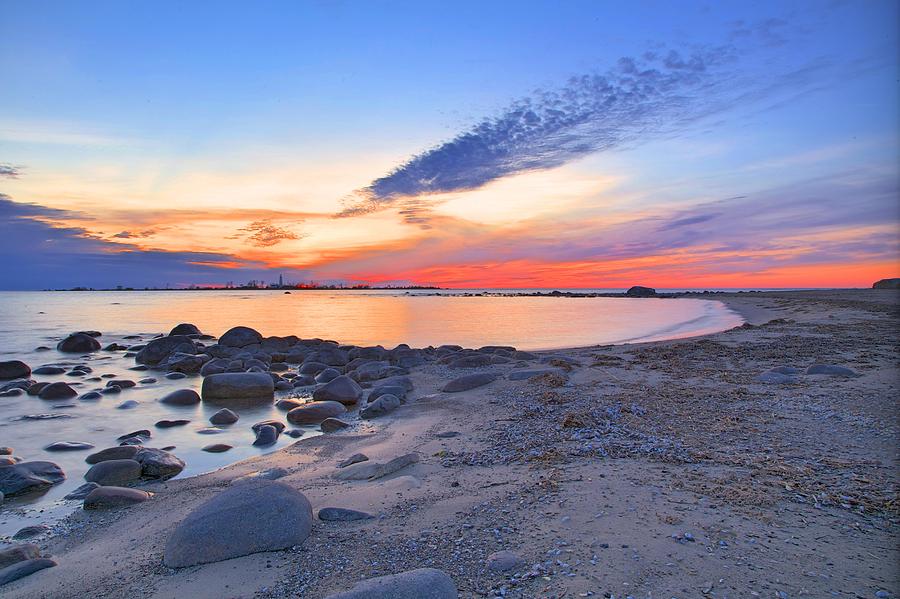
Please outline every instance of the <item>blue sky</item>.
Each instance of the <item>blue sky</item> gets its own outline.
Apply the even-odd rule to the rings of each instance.
[[[802,266],[865,264],[866,276],[896,261],[897,243],[848,254],[844,240],[883,234],[875,225],[896,225],[897,145],[898,6],[896,2],[671,2],[597,3],[260,2],[256,3],[4,2],[0,48],[5,91],[0,97],[0,162],[10,173],[0,179],[11,227],[23,220],[72,241],[71,256],[147,258],[146,284],[216,282],[288,272],[298,279],[404,281],[454,285],[524,281],[522,271],[538,272],[526,284],[572,282],[529,251],[543,231],[569,231],[591,222],[576,240],[564,234],[552,254],[590,247],[556,270],[575,269],[590,286],[617,285],[624,263],[606,269],[610,248],[591,240],[626,237],[650,217],[664,220],[714,201],[751,194],[788,193],[778,204],[794,220],[806,216],[785,206],[810,206],[810,193],[827,213],[857,201],[861,207],[847,227],[829,220],[811,233],[782,222],[734,262],[735,275],[769,272],[768,281],[785,281]],[[122,267],[79,272],[47,244],[29,244],[29,250],[3,249],[23,265],[19,286],[118,285]],[[687,272],[697,284],[724,282],[721,272],[666,259],[664,248],[641,248],[628,255],[641,263],[634,272],[664,283]],[[865,190],[860,197],[835,197],[823,180]],[[739,225],[725,209],[715,230],[729,236]],[[628,73],[623,58],[661,75],[641,78]],[[214,256],[232,272],[196,263],[197,253]],[[604,87],[575,81],[583,77],[603,77]],[[266,231],[265,246],[244,231]],[[698,238],[694,234],[696,254],[710,251]],[[512,252],[497,253],[498,238]]]

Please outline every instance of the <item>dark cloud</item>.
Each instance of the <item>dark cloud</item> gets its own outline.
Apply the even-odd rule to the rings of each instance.
[[[113,238],[123,239],[142,238],[147,238],[152,236],[158,232],[152,228],[147,230],[139,231],[123,231],[119,233],[112,235]]]
[[[21,167],[16,166],[6,163],[0,163],[0,177],[13,178],[13,179],[18,178],[21,173]]]
[[[238,230],[238,234],[231,238],[244,238],[252,245],[258,247],[270,247],[287,240],[296,240],[302,238],[302,236],[288,229],[273,224],[271,220],[260,220],[250,223],[249,225]]]

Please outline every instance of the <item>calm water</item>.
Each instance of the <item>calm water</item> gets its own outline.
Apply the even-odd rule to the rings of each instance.
[[[140,342],[122,337],[138,334],[145,340],[181,322],[193,322],[204,332],[217,335],[238,324],[254,327],[264,335],[292,335],[333,339],[346,344],[394,346],[404,342],[416,347],[449,343],[472,347],[491,344],[513,345],[521,349],[534,350],[684,337],[714,332],[740,325],[741,319],[719,302],[693,299],[656,299],[435,296],[433,292],[349,291],[253,291],[179,292],[0,292],[0,360],[21,359],[34,368],[47,364],[89,364],[95,377],[107,373],[137,381],[150,375],[158,381],[92,401],[68,400],[53,403],[28,396],[0,398],[0,445],[11,446],[24,460],[51,460],[63,466],[68,479],[41,497],[9,500],[0,509],[0,535],[10,535],[24,525],[45,522],[79,504],[60,499],[83,482],[85,452],[47,453],[42,447],[56,441],[86,441],[100,448],[116,445],[116,437],[144,427],[153,431],[152,447],[176,446],[174,452],[188,464],[181,477],[210,471],[241,459],[279,449],[294,440],[283,435],[276,445],[262,449],[252,447],[251,424],[266,418],[284,418],[272,406],[241,410],[241,421],[217,434],[199,434],[217,408],[204,406],[170,407],[155,401],[175,388],[199,388],[202,379],[196,376],[170,382],[161,373],[129,371],[134,362],[119,352],[97,352],[86,358],[57,352],[54,345],[63,335],[75,330],[99,330],[103,346],[113,342],[129,345]],[[32,375],[38,381],[65,380],[82,393],[106,385],[63,375]],[[154,422],[163,419],[190,419],[188,426],[155,430]],[[201,446],[225,442],[235,448],[219,455],[200,451]],[[66,417],[44,420],[21,420],[22,415],[60,414]],[[128,399],[139,402],[135,408],[125,410],[115,407]],[[51,347],[51,351],[34,351],[40,345]],[[306,436],[317,434],[311,427]]]

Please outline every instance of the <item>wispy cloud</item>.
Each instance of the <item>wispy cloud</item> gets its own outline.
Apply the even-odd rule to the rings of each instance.
[[[21,167],[15,166],[11,164],[7,163],[0,163],[0,177],[12,178],[13,179],[18,178],[21,173]]]
[[[299,239],[303,236],[286,228],[273,224],[271,220],[259,220],[251,223],[245,227],[238,229],[238,234],[232,237],[237,239],[244,238],[252,245],[258,247],[270,247],[278,244],[286,240],[295,240]]]

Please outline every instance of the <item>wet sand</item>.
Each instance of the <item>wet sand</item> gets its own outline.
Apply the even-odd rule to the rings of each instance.
[[[427,566],[447,571],[464,597],[498,596],[517,597],[876,597],[877,592],[899,593],[897,537],[898,457],[898,294],[889,290],[717,294],[713,296],[747,318],[748,325],[706,337],[645,344],[589,347],[553,352],[563,373],[513,382],[504,377],[514,366],[500,365],[462,371],[431,363],[411,370],[415,388],[406,404],[390,414],[337,433],[323,435],[206,475],[141,486],[155,494],[150,501],[127,508],[74,514],[36,542],[60,564],[2,587],[3,597],[320,597],[352,587],[357,580]],[[176,570],[162,565],[163,546],[174,527],[197,505],[227,488],[235,477],[276,467],[288,470],[280,480],[305,493],[315,510],[330,505],[375,513],[376,519],[354,522],[315,522],[311,536],[299,547]],[[339,461],[359,451],[378,463],[409,452],[418,452],[421,461],[376,481],[342,482],[331,478]],[[849,378],[801,373],[782,385],[760,381],[757,376],[779,366],[805,368],[817,363],[850,367],[862,376]],[[500,374],[498,381],[467,392],[448,394],[437,391],[452,377],[485,370]],[[503,548],[519,554],[523,565],[503,573],[486,569],[485,557]]]

